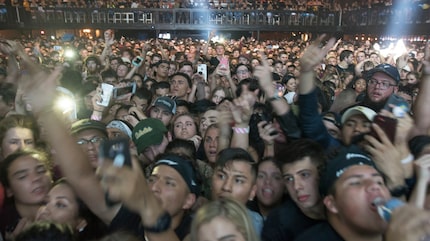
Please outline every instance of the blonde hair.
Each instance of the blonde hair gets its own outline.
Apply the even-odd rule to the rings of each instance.
[[[198,210],[193,220],[191,228],[191,241],[198,241],[198,232],[202,225],[208,223],[217,217],[222,217],[230,221],[244,237],[245,240],[250,241],[260,241],[260,240],[255,230],[251,219],[245,206],[241,204],[234,200],[226,198],[222,198],[211,202],[205,205]]]

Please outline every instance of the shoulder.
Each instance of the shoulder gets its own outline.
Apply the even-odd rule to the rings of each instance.
[[[315,220],[310,218],[303,214],[293,201],[287,200],[282,206],[276,209],[270,213],[265,222],[263,228],[262,236],[263,240],[268,241],[278,241],[292,240],[299,235],[311,227],[321,222],[320,220]]]
[[[295,239],[295,241],[326,241],[324,240],[331,241],[344,241],[331,226],[328,222],[323,222],[316,225],[315,225],[308,229]]]

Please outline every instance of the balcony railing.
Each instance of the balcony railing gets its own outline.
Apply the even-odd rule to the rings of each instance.
[[[139,29],[195,29],[197,24],[201,28],[206,29],[215,28],[219,29],[242,30],[255,29],[268,30],[276,30],[292,27],[307,26],[316,27],[320,26],[333,27],[339,25],[339,14],[335,12],[323,11],[316,12],[300,11],[271,11],[249,10],[223,10],[201,9],[115,9],[57,8],[31,9],[31,11],[26,11],[22,8],[2,8],[0,11],[0,29],[13,28],[17,26],[24,28],[34,28],[41,27],[46,28],[69,27],[84,27],[90,25],[100,27]]]
[[[131,8],[127,9],[105,8],[44,8],[35,8],[28,11],[21,7],[11,7],[7,8],[3,6],[0,10],[0,29],[11,29],[22,28],[26,29],[49,28],[111,28],[151,30],[207,30],[214,29],[236,31],[246,30],[251,31],[304,31],[308,30],[325,32],[344,31],[369,31],[373,28],[379,30],[390,24],[410,24],[422,26],[426,33],[430,23],[430,9],[414,12],[410,9],[399,9],[395,10],[391,7],[380,7],[339,12],[322,10],[317,11],[265,10],[229,10],[207,9],[141,9]]]

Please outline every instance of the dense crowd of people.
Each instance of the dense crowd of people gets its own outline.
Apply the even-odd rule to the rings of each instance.
[[[246,38],[215,41],[215,31],[205,40],[182,39],[164,40],[159,39],[139,40],[116,36],[113,30],[107,29],[101,39],[84,38],[0,40],[0,208],[0,230],[3,240],[183,240],[201,241],[222,240],[274,241],[295,240],[424,240],[430,238],[428,184],[429,180],[430,114],[427,104],[430,100],[430,45],[425,42],[408,42],[401,52],[397,49],[382,51],[369,40],[352,42],[321,35],[308,40],[259,40]],[[401,207],[390,207],[390,202],[397,202]]]
[[[198,8],[221,9],[236,9],[285,10],[320,10],[324,9],[329,10],[351,10],[384,6],[392,6],[394,1],[390,0],[350,1],[342,1],[336,0],[332,1],[326,0],[277,0],[279,1],[265,0],[258,1],[252,0],[166,0],[162,1],[150,0],[139,0],[107,1],[87,0],[89,1],[77,0],[62,1],[52,0],[27,0],[17,1],[18,0],[9,2],[10,6],[36,7],[52,7],[101,8],[182,8]],[[425,0],[415,0],[413,4],[425,3]]]

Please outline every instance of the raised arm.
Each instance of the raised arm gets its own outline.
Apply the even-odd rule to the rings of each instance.
[[[47,73],[39,66],[31,63],[29,59],[24,59],[25,63],[31,67],[29,73],[33,76],[32,80],[23,81],[19,84],[24,93],[23,98],[25,103],[31,106],[31,110],[45,131],[46,139],[57,155],[56,160],[63,174],[79,196],[91,210],[95,214],[103,221],[107,224],[109,224],[117,212],[120,207],[109,207],[105,204],[104,197],[104,193],[86,156],[76,142],[70,135],[67,128],[63,123],[63,120],[54,113],[51,101],[55,98],[57,81],[61,74],[62,68],[58,66],[52,73]]]
[[[417,97],[417,99],[413,107],[413,109],[415,124],[412,134],[412,136],[421,135],[425,135],[429,134],[430,120],[430,110],[428,107],[428,103],[430,103],[430,44],[428,41],[425,50],[425,55],[422,62],[423,63],[422,72],[422,78],[421,82],[420,91]]]

